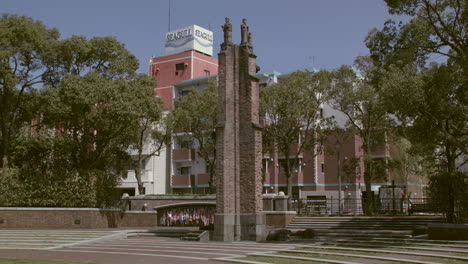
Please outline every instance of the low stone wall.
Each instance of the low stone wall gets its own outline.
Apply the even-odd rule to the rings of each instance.
[[[157,213],[153,211],[151,212],[122,212],[118,209],[79,208],[29,208],[7,207],[0,207],[0,228],[22,228],[41,229],[56,228],[87,229],[125,227],[151,227],[157,225]]]
[[[119,226],[122,227],[154,227],[158,225],[158,216],[156,211],[137,212],[129,211],[128,211],[120,215],[122,216],[120,220]]]
[[[216,196],[137,196],[133,197],[127,197],[122,200],[125,210],[132,211],[143,211],[141,210],[151,211],[155,208],[167,205],[185,204],[196,203],[216,203]]]
[[[290,224],[293,219],[297,214],[296,211],[265,211],[263,212],[266,216],[266,224],[267,228],[284,228]]]
[[[434,240],[468,240],[468,224],[451,224],[435,223],[430,225],[429,223],[427,233],[428,231],[428,238]]]

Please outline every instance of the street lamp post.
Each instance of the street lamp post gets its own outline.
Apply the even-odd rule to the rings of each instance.
[[[340,151],[341,143],[337,140],[335,145],[337,154],[337,166],[338,184],[338,214],[340,217],[342,212],[341,203],[341,192],[342,188],[341,183],[341,175],[340,170],[341,172],[340,155]]]

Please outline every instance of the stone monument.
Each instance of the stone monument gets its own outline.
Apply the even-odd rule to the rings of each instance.
[[[224,38],[219,55],[219,89],[217,139],[216,153],[217,157],[217,178],[216,182],[217,190],[217,206],[215,218],[215,226],[213,239],[218,241],[263,240],[265,231],[265,217],[263,213],[261,172],[262,160],[261,150],[262,146],[262,140],[261,127],[259,123],[259,87],[256,73],[259,69],[256,63],[256,57],[253,53],[252,41],[246,19],[243,19],[241,26],[241,45],[232,44],[232,28],[230,20],[226,17],[226,24],[222,26],[224,33]]]

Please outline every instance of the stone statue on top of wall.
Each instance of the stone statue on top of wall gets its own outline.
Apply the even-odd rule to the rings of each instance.
[[[245,17],[242,21],[241,28],[241,45],[244,44],[248,44],[249,27],[247,25]]]
[[[230,20],[227,16],[225,19],[225,23],[222,27],[222,28],[224,32],[224,43],[227,44],[232,44],[232,23],[231,25]]]

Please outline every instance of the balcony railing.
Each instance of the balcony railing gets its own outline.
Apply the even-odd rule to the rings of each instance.
[[[195,175],[187,174],[179,174],[175,175],[172,175],[171,180],[171,187],[174,188],[190,188],[194,186],[195,186]]]
[[[125,182],[136,182],[136,175],[135,170],[128,170],[126,173],[126,177],[124,176],[122,177],[122,181]],[[144,182],[148,182],[152,181],[151,174],[152,176],[152,171],[150,170],[142,170],[141,173],[141,180]]]
[[[178,148],[172,150],[173,158],[174,161],[190,161],[194,160],[195,156],[195,152],[194,149],[188,148]]]
[[[196,183],[197,187],[208,187],[209,185],[210,178],[210,174],[206,173],[202,174],[198,174],[197,177],[197,181]]]

